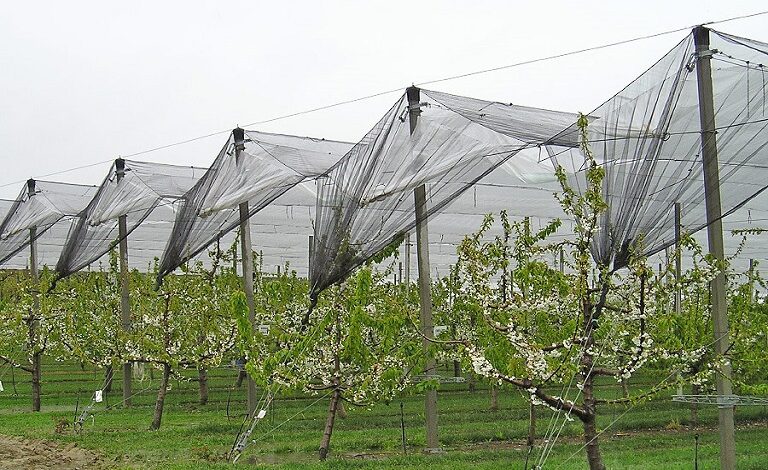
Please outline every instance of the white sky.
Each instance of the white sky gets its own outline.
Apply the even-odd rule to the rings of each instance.
[[[68,2],[5,2],[0,17],[0,154],[4,169],[0,176],[0,198],[14,198],[23,186],[18,181],[105,160],[253,122],[426,81],[764,10],[764,1],[536,1],[478,1],[220,2],[178,1]],[[686,35],[682,32],[607,49],[433,85],[433,89],[493,100],[568,111],[590,111],[631,81]],[[398,98],[398,93],[249,129],[357,141]],[[132,158],[178,164],[208,166],[226,137],[221,135]],[[713,29],[768,42],[768,15],[714,25]],[[99,184],[110,164],[105,164],[42,179]]]

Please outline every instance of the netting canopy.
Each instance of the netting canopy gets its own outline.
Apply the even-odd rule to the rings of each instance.
[[[518,194],[548,188],[558,190],[552,183],[556,166],[564,167],[570,185],[579,193],[586,189],[584,157],[581,151],[575,115],[509,105],[421,90],[420,117],[412,136],[408,124],[408,103],[404,95],[355,148],[320,181],[311,282],[313,295],[347,276],[351,270],[417,225],[412,189],[425,184],[428,198],[426,218],[438,212],[505,162],[519,167],[509,175],[519,188],[507,194],[509,212],[522,216],[557,212],[555,199],[543,196],[538,206],[518,200]],[[591,248],[595,261],[618,268],[624,265],[631,250],[651,255],[674,243],[674,205],[681,203],[684,227],[693,232],[706,226],[701,134],[693,39],[690,35],[626,88],[588,115],[588,140],[595,159],[606,171],[603,193],[608,206]],[[728,215],[765,190],[768,184],[764,169],[768,168],[765,65],[768,45],[712,31],[712,70],[723,217]]]
[[[554,180],[554,169],[549,161],[540,162],[538,156],[542,146],[552,144],[567,147],[578,146],[578,141],[570,134],[553,141],[553,136],[577,120],[575,114],[497,103],[421,89],[419,122],[412,134],[408,120],[409,104],[405,93],[353,149],[319,181],[318,207],[311,281],[313,295],[346,276],[357,266],[414,227],[416,223],[413,189],[425,184],[428,202],[424,217],[428,217],[444,208],[458,196],[502,164],[508,162],[510,173],[517,180],[535,186]],[[528,157],[510,158],[526,151]]]
[[[34,229],[34,239],[37,240],[45,236],[55,225],[60,231],[65,229],[67,220],[73,217],[85,207],[93,196],[97,188],[93,186],[34,180],[30,180],[25,185],[18,197],[12,204],[0,226],[0,264],[4,264],[29,245],[33,238],[30,229]],[[43,263],[52,256],[58,256],[62,245],[59,245],[53,254],[50,249],[44,251],[39,258],[39,264]]]
[[[200,168],[124,160],[118,160],[112,166],[107,176],[92,199],[73,221],[66,245],[56,266],[57,273],[63,277],[81,269],[100,258],[119,242],[119,218],[125,214],[127,235],[145,221],[152,222],[143,225],[142,229],[146,232],[137,248],[143,251],[151,251],[151,243],[163,245],[169,236],[173,217],[173,205],[197,180],[205,170]],[[118,178],[118,167],[124,163],[124,177]],[[154,253],[157,257],[161,254],[161,248],[156,246]]]
[[[240,224],[239,204],[247,202],[249,218],[298,184],[324,173],[352,147],[351,143],[305,137],[244,131],[244,148],[237,159],[234,133],[230,136],[210,168],[201,178],[183,197],[174,225],[173,232],[161,261],[159,274],[161,278],[203,250],[209,245]],[[258,217],[251,217],[254,224],[259,222]]]
[[[702,146],[694,39],[691,34],[641,76],[589,115],[589,140],[596,159],[605,168],[604,195],[609,208],[601,219],[601,228],[592,245],[593,256],[598,261],[618,268],[623,266],[631,250],[650,255],[675,243],[674,204],[681,203],[682,223],[690,232],[706,227]],[[768,123],[764,64],[768,64],[768,45],[712,31],[710,45],[717,145],[719,157],[719,181],[723,217],[731,213],[766,189],[768,182],[765,171],[768,167]],[[550,156],[554,162],[573,166],[573,161],[583,161],[583,156],[572,148],[556,149],[550,146]],[[577,171],[570,177],[570,183],[583,192],[585,182],[583,171]],[[572,127],[560,135],[571,135],[578,130]]]

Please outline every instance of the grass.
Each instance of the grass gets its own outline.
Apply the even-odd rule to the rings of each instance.
[[[465,384],[443,386],[439,392],[440,439],[446,451],[439,455],[424,455],[423,396],[408,396],[364,410],[347,406],[348,416],[337,421],[328,462],[318,463],[316,457],[328,403],[326,399],[296,395],[279,397],[252,437],[256,442],[249,446],[236,468],[295,468],[299,469],[372,468],[488,469],[523,468],[528,451],[525,444],[528,422],[527,404],[518,392],[504,389],[499,394],[500,411],[490,412],[488,390],[468,391]],[[225,457],[242,422],[245,390],[232,388],[236,374],[232,369],[219,369],[209,372],[210,400],[206,406],[197,405],[197,382],[174,379],[167,400],[162,427],[158,432],[148,432],[159,376],[134,384],[134,407],[126,410],[119,405],[121,395],[119,377],[115,377],[114,388],[78,436],[69,428],[56,433],[56,422],[72,421],[78,399],[81,407],[103,382],[103,372],[68,364],[47,363],[43,373],[43,411],[38,413],[29,412],[30,390],[28,374],[16,374],[18,396],[14,396],[8,368],[0,368],[0,375],[6,390],[0,394],[0,434],[48,439],[99,451],[119,468],[232,468]],[[693,469],[694,435],[699,434],[699,468],[718,468],[717,410],[713,407],[701,407],[699,429],[689,430],[689,409],[665,396],[631,407],[605,406],[600,410],[601,448],[608,468],[642,469],[646,468]],[[762,406],[737,408],[737,450],[740,469],[768,469],[768,414]],[[547,468],[586,468],[579,422],[566,423],[547,462]],[[538,415],[538,444],[530,458],[530,464],[538,459],[551,413],[541,408]],[[402,455],[400,407],[402,401],[408,454]],[[620,389],[607,381],[601,389],[603,397],[619,396]],[[634,390],[648,389],[650,377],[641,377],[631,385]]]

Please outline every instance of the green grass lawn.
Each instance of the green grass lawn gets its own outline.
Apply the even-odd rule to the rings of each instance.
[[[525,445],[528,422],[528,405],[517,391],[504,389],[499,394],[500,411],[489,411],[489,393],[485,389],[469,393],[466,384],[442,386],[439,394],[440,438],[446,452],[438,455],[424,455],[421,451],[424,446],[423,396],[413,395],[365,410],[347,406],[347,416],[336,421],[329,460],[321,465],[316,458],[329,400],[303,396],[278,397],[252,437],[256,442],[249,446],[237,467],[250,468],[257,464],[266,468],[427,468],[434,469],[481,468],[524,468],[528,450]],[[232,388],[237,374],[228,368],[210,371],[210,401],[205,407],[197,404],[197,382],[172,380],[161,430],[148,432],[159,376],[134,384],[134,407],[122,409],[119,377],[115,378],[113,390],[78,436],[69,428],[57,434],[56,423],[72,420],[79,399],[81,408],[103,381],[103,372],[68,364],[47,363],[43,372],[43,411],[30,413],[29,375],[16,372],[16,396],[8,369],[0,369],[5,389],[0,395],[0,433],[70,443],[100,452],[119,468],[185,468],[232,467],[225,459],[243,419],[245,389]],[[699,469],[719,468],[716,407],[702,407],[699,412],[700,426],[695,430],[688,429],[690,409],[663,396],[630,408],[605,406],[600,411],[601,447],[608,468],[644,469],[648,468],[693,469],[695,434],[699,434]],[[737,408],[737,450],[740,469],[768,469],[768,414],[762,406]],[[586,468],[580,422],[565,424],[544,468]],[[538,442],[529,458],[529,468],[539,459],[552,412],[540,408],[538,415]],[[400,407],[402,401],[407,440],[407,455],[403,455]],[[620,395],[620,388],[607,382],[601,393],[606,397]],[[642,377],[631,386],[636,390],[650,387]],[[194,379],[195,371],[185,375]]]

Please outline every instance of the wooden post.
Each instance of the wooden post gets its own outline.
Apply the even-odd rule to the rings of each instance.
[[[33,301],[32,308],[28,321],[28,335],[32,365],[31,369],[32,381],[32,411],[40,411],[41,407],[41,373],[42,351],[38,351],[37,347],[39,331],[40,311],[39,288],[39,280],[36,226],[29,228],[30,238],[30,272],[32,279],[34,285],[31,292]],[[27,189],[28,197],[32,198],[36,191],[35,179],[29,179],[27,182]]]
[[[710,49],[709,30],[701,25],[693,29],[696,54],[696,64],[701,132],[705,196],[708,230],[708,242],[710,254],[718,261],[724,261],[723,234],[722,230],[719,170],[717,150],[713,92],[710,60],[712,53]],[[712,311],[716,353],[723,356],[730,347],[727,312],[726,285],[724,273],[719,273],[711,283],[711,311]],[[736,468],[734,413],[734,406],[729,404],[719,404],[718,409],[719,413],[720,461],[721,469],[731,470]],[[723,363],[722,374],[717,375],[716,387],[719,398],[732,395],[732,368],[729,360]]]
[[[426,356],[425,375],[429,376],[436,374],[436,363],[429,351],[431,345],[428,339],[433,337],[433,329],[428,230],[426,215],[427,210],[426,189],[423,184],[414,189],[415,210],[417,223],[416,228],[419,295],[420,303],[420,320],[422,333],[425,337],[423,341],[423,348]],[[439,451],[437,400],[437,391],[433,389],[426,391],[425,406],[426,430],[426,447],[428,452]],[[420,113],[420,89],[410,86],[407,90],[410,130],[411,135],[416,130]]]
[[[239,204],[240,226],[240,232],[243,279],[243,285],[249,312],[249,320],[255,329],[254,278],[254,273],[253,258],[249,218],[249,206],[247,201]],[[249,374],[247,384],[247,406],[248,412],[252,415],[255,411],[257,403],[256,390],[256,385]],[[239,127],[233,130],[236,158],[236,162],[239,163],[242,152],[245,148],[244,130]]]
[[[129,333],[132,327],[132,322],[130,306],[129,285],[128,249],[127,240],[127,215],[121,215],[118,219],[119,261],[120,294],[121,298],[120,306],[121,326],[124,332]],[[132,365],[130,361],[123,364],[123,382],[122,386],[123,394],[123,404],[126,408],[131,406],[132,386]],[[117,158],[115,162],[116,178],[118,186],[125,175],[125,161],[121,158]]]

